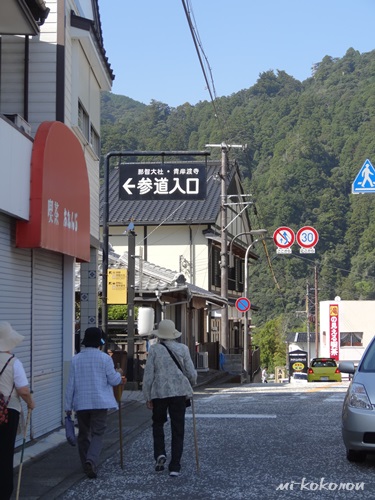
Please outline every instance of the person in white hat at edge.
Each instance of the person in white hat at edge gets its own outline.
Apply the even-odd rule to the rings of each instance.
[[[13,462],[15,441],[19,424],[21,408],[21,404],[20,397],[24,400],[29,410],[35,409],[35,404],[31,394],[27,378],[24,368],[20,360],[11,353],[14,348],[23,341],[24,337],[15,331],[8,322],[0,321],[0,392],[4,395],[5,401],[8,401],[7,408],[8,412],[6,417],[1,419],[0,426],[0,477],[1,499],[6,500],[10,499],[14,488],[13,479]]]
[[[153,442],[155,465],[155,472],[162,472],[167,459],[164,434],[164,425],[167,421],[167,414],[169,413],[172,437],[171,444],[171,454],[168,466],[169,476],[179,476],[181,469],[181,459],[183,451],[186,404],[187,399],[192,397],[193,393],[192,386],[196,384],[197,378],[197,373],[193,364],[188,347],[176,340],[181,337],[181,333],[176,329],[173,321],[166,319],[159,322],[158,329],[151,332],[158,338],[158,342],[150,347],[143,377],[143,394],[145,398],[147,407],[153,412],[152,416]]]

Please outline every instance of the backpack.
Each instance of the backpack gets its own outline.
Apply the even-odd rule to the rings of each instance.
[[[8,404],[9,402],[14,389],[15,385],[13,384],[12,390],[8,398],[5,398],[4,394],[0,391],[0,425],[5,424],[8,422]],[[15,356],[13,354],[8,360],[4,366],[0,373],[0,377],[4,371],[13,357]]]

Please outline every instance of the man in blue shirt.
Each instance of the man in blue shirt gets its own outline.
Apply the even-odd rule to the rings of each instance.
[[[102,331],[94,326],[86,329],[82,344],[86,347],[72,358],[68,382],[65,395],[65,410],[67,414],[71,414],[72,410],[76,411],[79,432],[77,441],[79,454],[84,471],[89,478],[96,478],[100,455],[102,447],[102,440],[107,424],[107,409],[118,407],[113,391],[113,387],[125,382],[121,369],[115,370],[113,362],[110,356],[100,350],[102,343]]]

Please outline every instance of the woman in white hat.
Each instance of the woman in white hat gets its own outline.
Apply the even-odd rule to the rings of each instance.
[[[23,366],[20,360],[10,353],[25,338],[14,330],[8,322],[0,322],[0,391],[8,402],[7,406],[8,410],[7,421],[0,422],[0,477],[1,499],[6,500],[10,499],[13,491],[13,463],[14,449],[18,426],[21,408],[20,397],[24,400],[30,410],[33,410],[35,406],[29,387],[27,377]]]
[[[155,466],[155,472],[162,472],[167,459],[164,436],[164,425],[167,420],[167,412],[170,415],[172,436],[171,449],[171,456],[168,467],[170,476],[180,476],[181,460],[183,449],[186,403],[186,399],[192,397],[193,393],[192,386],[196,383],[197,373],[193,364],[188,347],[176,341],[182,334],[176,330],[174,322],[170,320],[163,320],[158,324],[158,329],[152,332],[160,341],[150,347],[143,378],[143,393],[147,403],[147,407],[153,411],[152,419]]]

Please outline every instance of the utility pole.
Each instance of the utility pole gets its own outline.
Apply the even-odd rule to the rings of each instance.
[[[314,272],[314,276],[315,298],[315,341],[316,357],[320,356],[319,355],[319,312],[318,291],[318,268],[317,264],[315,264]]]
[[[306,321],[307,341],[307,357],[308,365],[309,367],[310,359],[310,327],[309,308],[309,284],[307,281],[306,288]]]
[[[227,193],[228,181],[227,177],[228,171],[228,153],[231,148],[245,148],[241,145],[229,145],[224,142],[220,144],[207,144],[206,147],[221,147],[221,168],[220,172],[221,186],[221,257],[220,265],[221,271],[221,296],[226,299],[228,298],[228,264],[227,260],[228,256],[227,225]],[[224,352],[228,352],[230,344],[229,335],[229,329],[228,306],[221,309],[221,343]]]

